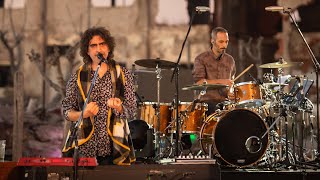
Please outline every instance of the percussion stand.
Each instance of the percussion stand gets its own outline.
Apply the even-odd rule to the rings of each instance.
[[[317,108],[316,111],[316,115],[317,133],[317,156],[315,160],[315,163],[320,164],[320,129],[319,110],[319,75],[320,65],[314,54],[306,40],[303,35],[298,25],[295,20],[292,16],[290,10],[284,8],[283,11],[283,13],[287,13],[291,19],[296,28],[304,42],[308,50],[310,56],[315,68],[316,78],[316,104]]]
[[[286,147],[285,154],[285,158],[281,163],[287,167],[287,168],[292,167],[296,167],[296,165],[292,164],[291,163],[289,159],[289,151],[288,132],[288,124],[287,117],[288,115],[286,111],[287,111],[287,107],[286,106],[281,100],[282,95],[283,95],[280,83],[279,84],[279,90],[278,101],[281,103],[277,106],[280,110],[280,114],[277,118],[269,127],[261,137],[252,136],[247,139],[245,145],[247,149],[250,153],[256,153],[260,151],[262,146],[261,141],[270,131],[280,119],[284,119],[285,123],[285,149]],[[283,74],[282,68],[278,68],[279,75],[278,75],[280,79],[282,72]],[[282,138],[280,135],[280,143],[281,145],[281,140]],[[282,146],[280,146],[280,151],[282,151]],[[281,128],[283,127],[278,127]]]
[[[280,103],[279,107],[281,111],[280,110],[280,114],[278,118],[284,118],[285,122],[285,148],[286,146],[285,153],[285,158],[281,163],[287,167],[287,168],[291,167],[295,169],[298,167],[304,167],[303,165],[296,160],[296,151],[295,138],[296,118],[296,114],[294,111],[294,107],[293,109],[292,106],[288,106],[284,104],[281,100],[284,94],[282,93],[281,84],[280,86],[281,80],[281,76],[280,76],[279,77],[279,99]],[[287,119],[288,115],[287,113],[289,107],[289,110],[294,112],[294,119],[292,121],[292,131],[293,135],[292,142],[292,148],[293,163],[290,162],[289,155],[289,149],[288,130],[288,121]],[[280,75],[283,74],[283,72],[281,68],[279,68],[279,73]],[[302,91],[300,92],[303,93],[303,89],[302,89],[299,87],[298,91]],[[301,82],[301,80],[299,77],[298,81]],[[280,137],[280,145],[281,143],[281,135]],[[282,148],[282,146],[280,149],[281,152]],[[300,139],[304,137],[300,137]],[[275,123],[277,121],[276,119]]]
[[[296,133],[294,132],[297,132],[298,138],[298,154],[298,158],[296,161],[296,163],[300,163],[304,161],[303,158],[303,143],[304,125],[304,121],[305,123],[304,116],[304,109],[303,112],[302,119],[299,126],[298,127],[297,119],[297,115],[296,111],[299,111],[299,105],[296,105],[294,100],[293,102],[293,106],[291,106],[290,110],[293,112],[294,116],[292,123],[293,141],[293,156],[296,157],[296,151],[295,139]],[[299,92],[301,95],[303,100],[305,97],[303,91],[303,85],[301,85],[301,79],[302,78],[298,77],[295,79],[298,81],[298,85],[299,87],[296,92],[292,95],[293,99]],[[296,107],[294,106],[298,106]],[[303,82],[303,79],[302,80]]]
[[[280,115],[277,118],[267,129],[264,134],[260,137],[252,136],[248,138],[245,144],[245,145],[247,149],[250,153],[255,153],[260,151],[262,146],[261,141],[270,131],[273,127],[280,119],[284,119],[285,121],[285,148],[286,146],[285,154],[285,158],[281,163],[287,167],[287,168],[291,167],[295,167],[297,165],[291,164],[291,163],[289,159],[289,151],[288,132],[288,128],[287,113],[286,106],[282,104],[280,104],[279,107],[280,111]],[[281,144],[281,139],[282,137],[280,135],[280,142]],[[282,149],[282,147],[280,147],[280,152]]]
[[[286,146],[285,153],[285,158],[281,163],[287,168],[291,167],[296,168],[295,162],[292,164],[289,159],[289,148],[288,131],[288,122],[287,117],[288,115],[286,111],[287,111],[287,109],[286,105],[280,104],[281,113],[280,114],[279,119],[284,118],[285,122],[285,148]],[[293,143],[293,149],[295,148]],[[295,159],[296,158],[292,159],[295,160]],[[293,155],[295,154],[294,152]],[[281,139],[281,137],[279,138]],[[281,142],[281,140],[279,141]],[[281,149],[280,150],[281,152]]]
[[[281,82],[281,76],[283,75],[283,71],[282,68],[278,68],[278,72],[279,90],[279,99],[280,105],[279,103],[280,113],[278,119],[283,119],[285,120],[284,124],[285,122],[285,158],[281,163],[287,167],[287,168],[291,167],[296,168],[297,164],[296,166],[295,161],[294,164],[293,165],[290,161],[289,156],[289,149],[288,130],[288,119],[287,117],[288,115],[286,111],[287,111],[287,106],[281,101],[284,94],[282,91]],[[293,139],[293,156],[295,156],[295,151],[294,136]],[[280,145],[281,143],[281,139],[282,137],[280,135]],[[280,151],[282,151],[282,147],[281,146]],[[282,59],[282,57],[280,60],[281,63]],[[295,158],[293,158],[294,162],[295,160]],[[294,121],[293,124],[292,126],[294,126]],[[281,128],[283,127],[278,127]],[[293,127],[292,128],[293,130]]]
[[[155,108],[156,116],[156,123],[157,125],[155,133],[155,139],[156,159],[154,160],[158,160],[162,157],[160,149],[160,81],[162,77],[161,74],[161,68],[159,68],[159,64],[157,64],[156,67],[156,72],[155,70],[157,77],[156,75],[157,81],[157,104]]]
[[[295,119],[294,117],[292,128],[293,134],[293,156],[296,157],[295,148],[295,135],[294,131],[295,127],[299,128],[298,141],[298,145],[297,145],[299,149],[298,155],[298,159],[296,160],[296,164],[300,164],[301,167],[303,167],[303,165],[307,166],[311,166],[315,167],[320,168],[320,166],[315,164],[310,163],[305,161],[303,154],[303,141],[304,143],[303,137],[305,125],[305,111],[304,109],[299,109],[301,103],[300,101],[298,105],[297,103],[297,107],[293,106],[294,107],[289,109],[294,112]],[[300,84],[301,82],[301,77],[297,77],[298,82],[299,80],[299,88],[297,92],[294,96],[294,98],[297,93],[300,93],[302,97],[301,100],[302,98],[301,102],[305,100],[305,97],[303,85],[302,86]],[[295,111],[299,111],[300,110],[302,111],[302,118],[300,123],[300,127],[296,126],[297,122],[297,118],[296,117],[297,113],[295,113]],[[313,138],[313,134],[311,134],[311,138]],[[301,89],[300,86],[303,87]],[[302,79],[303,81],[303,78]]]
[[[184,47],[189,34],[191,29],[196,12],[200,13],[198,14],[202,13],[197,7],[192,11],[190,20],[188,30],[181,48],[181,50],[174,69],[171,79],[171,83],[175,77],[176,97],[175,95],[176,101],[175,99],[176,111],[176,132],[175,151],[175,155],[176,157],[179,156],[179,141],[180,137],[179,136],[180,124],[180,120],[178,108],[179,104],[179,64]]]

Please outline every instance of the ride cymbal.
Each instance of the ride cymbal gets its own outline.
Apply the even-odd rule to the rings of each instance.
[[[274,62],[276,63],[271,63],[263,64],[258,67],[263,68],[285,68],[295,66],[300,66],[304,64],[303,62],[282,62],[284,63],[278,62]]]
[[[136,60],[135,63],[136,64],[143,67],[150,68],[158,68],[156,67],[163,69],[169,69],[174,68],[176,63],[170,61],[158,59],[143,59],[139,60]]]

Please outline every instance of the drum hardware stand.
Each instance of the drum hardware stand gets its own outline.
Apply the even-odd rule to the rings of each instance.
[[[256,153],[260,151],[262,147],[262,144],[261,139],[265,138],[265,136],[269,133],[271,128],[282,118],[284,118],[285,122],[285,148],[286,146],[285,153],[285,159],[281,162],[286,168],[293,167],[295,168],[297,165],[291,163],[289,157],[289,151],[288,132],[288,123],[287,118],[288,114],[285,112],[287,111],[285,105],[280,105],[280,109],[281,109],[279,117],[275,120],[261,137],[253,136],[249,137],[246,141],[245,145],[248,152],[252,153]],[[280,152],[282,149],[281,147]]]
[[[298,160],[296,160],[296,163],[301,165],[302,166],[311,166],[315,167],[320,168],[320,166],[318,165],[312,164],[308,162],[305,161],[304,156],[303,149],[304,151],[303,144],[303,137],[305,125],[305,110],[301,109],[302,111],[302,117],[300,127],[300,136],[298,140],[298,147],[299,149]],[[299,83],[299,87],[296,93],[294,93],[294,97],[299,93],[300,93],[302,97],[302,101],[304,101],[305,97],[303,85],[300,85],[301,81],[301,78],[299,77],[295,78],[297,79]],[[296,157],[295,149],[295,140],[294,142],[295,136],[294,129],[294,125],[292,126],[293,136],[293,156]],[[295,124],[294,122],[297,120],[295,111],[298,111],[301,104],[301,102],[300,103],[299,101],[298,107],[294,108],[291,108],[291,109],[294,113],[295,120],[293,120],[293,124]],[[313,132],[312,131],[311,138],[313,138],[313,133]]]
[[[180,125],[179,127],[180,118],[178,114],[179,113],[178,111],[179,93],[179,64],[184,47],[191,29],[196,12],[200,14],[201,13],[202,13],[200,9],[198,7],[194,7],[194,9],[192,12],[189,24],[188,30],[187,32],[180,51],[179,56],[176,63],[174,70],[172,74],[171,81],[172,82],[175,76],[175,80],[176,94],[175,96],[176,100],[176,137],[176,142],[175,146],[176,146],[175,156],[178,156],[179,154],[179,135]]]
[[[304,111],[303,109],[303,113],[302,117],[303,117],[300,127],[301,132],[300,133],[300,139],[297,140],[299,141],[297,146],[299,149],[298,159],[296,161],[296,154],[295,149],[296,147],[295,142],[294,138],[295,140],[294,126],[296,125],[292,125],[293,137],[293,143],[292,141],[293,147],[293,155],[295,162],[295,166],[298,167],[306,168],[306,166],[310,166],[318,168],[320,168],[320,166],[312,163],[308,162],[305,161],[304,156],[303,149],[304,151],[303,144],[303,137],[304,131],[305,125],[304,127],[305,117]],[[296,114],[295,112],[295,116],[296,118]],[[293,124],[295,124],[294,122],[293,120]],[[312,136],[311,138],[313,138]]]
[[[299,127],[300,131],[300,136],[298,140],[298,145],[299,151],[297,163],[299,163],[304,162],[303,153],[303,139],[305,118],[305,113],[303,109],[303,111],[301,123]],[[294,113],[293,127],[292,126],[293,134],[293,146],[294,144],[293,150],[294,158],[295,156],[295,145],[294,138],[295,140],[294,126],[297,122],[297,118],[296,117],[297,113],[294,112],[299,110],[299,106],[298,108],[291,108]],[[295,93],[294,98],[300,90],[300,92],[302,96],[302,99],[306,98],[303,90],[304,89],[302,84],[301,86],[301,78],[299,77],[297,77],[298,85],[299,87],[297,93]]]
[[[316,78],[316,102],[317,106],[316,111],[316,115],[317,133],[317,152],[318,152],[317,156],[315,160],[315,163],[320,164],[320,129],[319,110],[319,75],[320,65],[314,54],[306,40],[303,35],[298,25],[295,20],[291,14],[290,9],[287,9],[287,11],[284,7],[283,12],[283,13],[287,13],[291,19],[300,35],[304,42],[308,50],[310,56],[315,68]]]
[[[161,74],[161,68],[159,68],[159,64],[157,64],[156,67],[156,72],[155,70],[157,77],[157,104],[155,108],[156,116],[156,120],[157,126],[155,132],[155,148],[156,152],[155,159],[156,161],[161,158],[162,158],[162,155],[160,151],[160,118],[160,81],[162,77]]]
[[[289,158],[289,152],[288,133],[288,125],[286,109],[286,105],[281,102],[282,92],[281,85],[278,86],[280,86],[278,100],[281,103],[277,106],[280,110],[280,114],[277,118],[267,129],[264,134],[260,137],[255,136],[251,136],[248,138],[247,139],[245,143],[246,148],[249,153],[256,153],[260,151],[262,147],[262,140],[270,131],[281,118],[284,118],[285,122],[285,148],[286,146],[285,154],[285,158],[282,163],[288,167],[293,166],[290,161]],[[283,74],[282,68],[278,68],[279,76],[280,79],[282,72]],[[282,147],[280,147],[280,152],[282,151]],[[282,137],[280,135],[280,143]]]

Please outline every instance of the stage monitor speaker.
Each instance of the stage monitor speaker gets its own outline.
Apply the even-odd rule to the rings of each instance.
[[[155,153],[153,141],[154,141],[153,129],[148,129],[147,132],[147,139],[146,143],[142,149],[135,149],[135,153],[137,161],[142,161],[151,157],[154,157]]]

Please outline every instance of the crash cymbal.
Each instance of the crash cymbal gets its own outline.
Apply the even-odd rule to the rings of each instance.
[[[286,84],[273,82],[271,83],[262,83],[270,87],[279,86],[279,85],[282,86],[287,86],[290,84]]]
[[[174,67],[175,67],[175,63],[170,61],[158,59],[143,59],[139,60],[136,60],[135,63],[136,64],[143,67],[150,68],[156,68],[158,65],[158,68],[165,69],[170,69]]]
[[[206,90],[204,89],[208,90],[211,90],[223,88],[228,87],[227,85],[221,84],[202,84],[198,85],[196,84],[194,85],[190,85],[183,88],[181,89],[184,90]]]
[[[295,66],[299,66],[303,65],[303,62],[284,62],[282,63],[278,62],[274,62],[276,63],[271,63],[263,64],[258,67],[263,68],[285,68]]]

